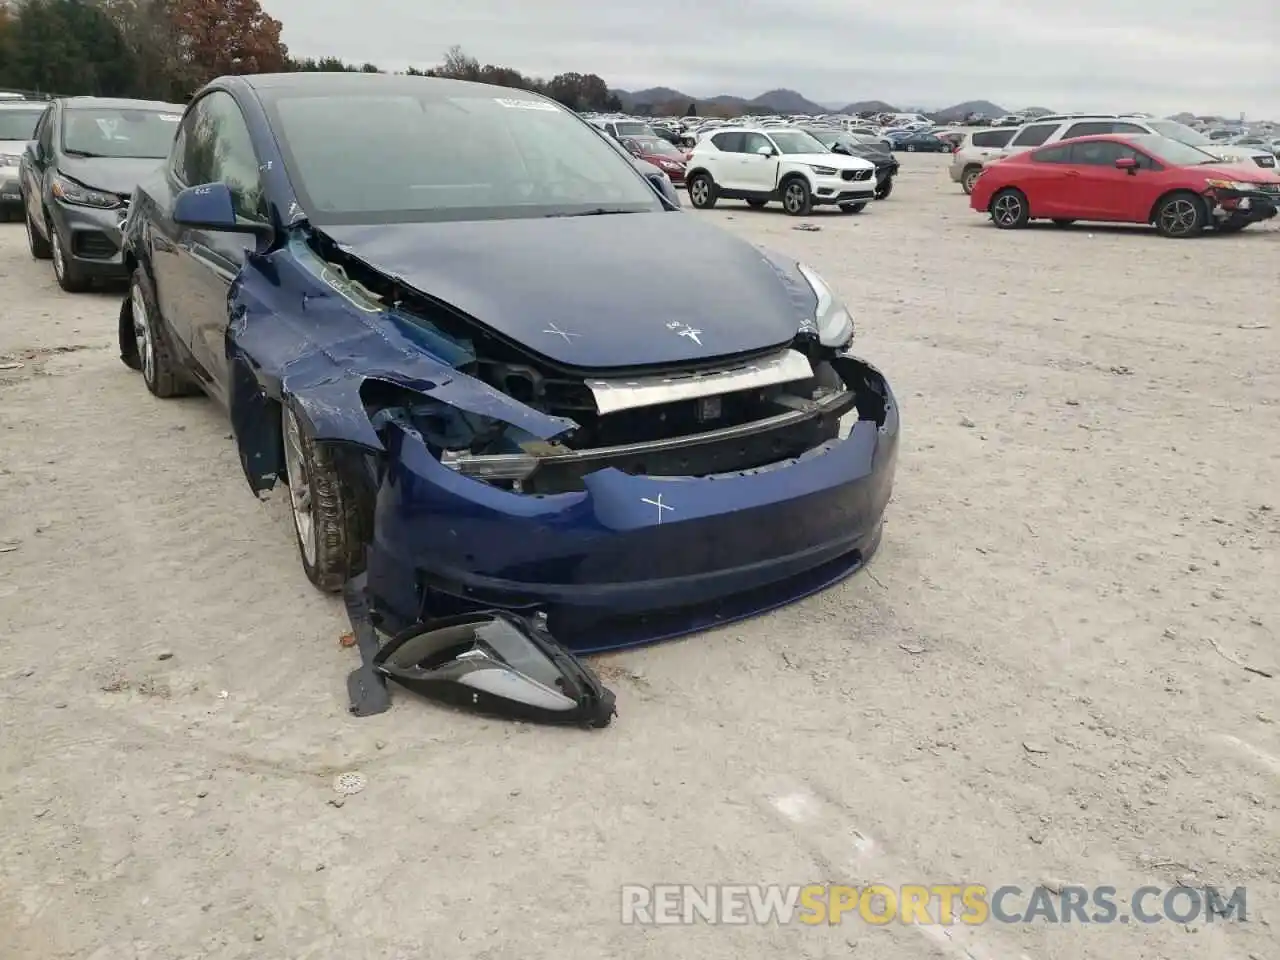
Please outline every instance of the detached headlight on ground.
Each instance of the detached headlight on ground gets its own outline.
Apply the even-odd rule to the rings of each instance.
[[[821,345],[833,348],[840,348],[847,344],[854,334],[854,327],[852,319],[848,311],[822,279],[815,271],[803,264],[799,264],[798,269],[811,287],[817,298],[817,305],[815,313],[815,323]]]
[[[121,205],[121,199],[116,195],[92,189],[58,175],[52,180],[51,191],[56,198],[68,204],[104,209],[111,209]]]

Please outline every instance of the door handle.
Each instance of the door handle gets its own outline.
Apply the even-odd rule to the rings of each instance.
[[[1078,177],[1081,175],[1079,171],[1071,170],[1066,171],[1066,176],[1071,177]]]

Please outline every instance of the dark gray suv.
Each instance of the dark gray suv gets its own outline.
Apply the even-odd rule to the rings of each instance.
[[[95,278],[125,280],[129,276],[122,257],[120,228],[136,183],[165,161],[185,109],[183,105],[152,101],[83,97],[54,100],[47,108],[21,158],[19,178],[31,256],[52,261],[56,278],[63,290],[75,292],[86,290]]]

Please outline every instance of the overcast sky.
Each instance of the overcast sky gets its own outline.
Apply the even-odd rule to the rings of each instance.
[[[340,4],[301,0],[262,0],[265,9],[284,23],[284,39],[294,56],[334,56],[393,69],[437,64],[452,43],[478,59],[544,77],[567,71],[599,74],[612,86],[631,90],[665,85],[702,98],[723,93],[751,97],[775,87],[791,88],[822,104],[874,99],[939,109],[963,100],[988,99],[1009,110],[1038,105],[1054,109],[1215,113],[1280,119],[1280,0],[1069,0],[691,0],[364,0]]]

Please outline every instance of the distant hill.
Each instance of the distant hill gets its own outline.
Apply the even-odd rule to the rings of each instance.
[[[868,111],[883,112],[902,112],[888,102],[877,100],[860,101],[848,104],[836,111],[789,89],[773,89],[751,99],[726,94],[705,98],[697,98],[677,89],[665,87],[655,87],[634,91],[615,89],[609,92],[619,99],[624,112],[639,112],[684,113],[690,103],[694,103],[700,115],[737,115],[751,113],[801,114],[824,114],[832,112],[855,114]],[[994,103],[980,100],[961,103],[931,115],[941,122],[963,121],[968,114],[977,112],[993,118],[1008,112]]]
[[[898,108],[884,101],[874,100],[856,102],[845,105],[839,111],[840,113],[854,115],[865,112],[886,113],[895,113],[899,112]]]
[[[1056,113],[1056,111],[1046,108],[1038,106],[1027,107],[1020,112],[1025,116],[1034,117],[1048,115]]]
[[[980,113],[989,118],[1001,117],[1007,113],[1005,109],[989,101],[980,100],[964,102],[936,112],[932,115],[935,120],[942,123],[962,122],[969,114]]]

